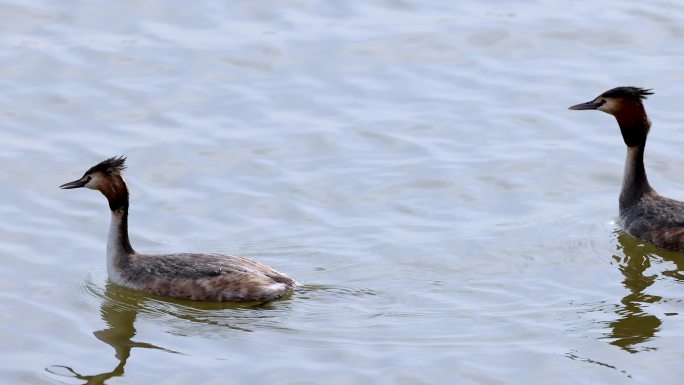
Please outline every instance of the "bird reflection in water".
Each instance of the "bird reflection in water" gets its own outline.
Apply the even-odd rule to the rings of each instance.
[[[60,365],[54,365],[45,369],[49,372],[61,376],[76,378],[89,385],[104,384],[109,378],[122,376],[132,348],[138,348],[157,349],[172,353],[178,353],[148,343],[132,341],[136,333],[134,324],[139,308],[139,301],[144,297],[127,295],[123,298],[117,293],[119,289],[108,282],[104,295],[105,299],[100,308],[101,316],[108,328],[93,332],[95,337],[111,346],[115,351],[115,357],[119,360],[116,366],[112,371],[91,375],[84,375],[69,367]]]
[[[661,249],[621,231],[617,231],[617,249],[623,253],[613,257],[617,263],[618,267],[624,278],[622,282],[629,293],[623,297],[615,312],[619,317],[608,324],[612,330],[608,336],[612,340],[612,344],[632,353],[655,349],[641,345],[645,342],[651,340],[661,327],[662,321],[657,315],[647,312],[648,305],[660,302],[664,299],[660,296],[648,293],[647,289],[660,279],[667,277],[684,282],[684,253],[673,252]],[[664,315],[675,315],[675,313],[667,313]],[[652,272],[646,271],[653,268]]]

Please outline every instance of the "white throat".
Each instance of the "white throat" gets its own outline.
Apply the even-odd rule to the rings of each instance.
[[[123,249],[121,242],[123,236],[121,233],[122,229],[123,213],[119,211],[111,211],[111,219],[107,242],[107,272],[110,280],[116,284],[126,286],[122,277],[121,264],[124,261],[129,257],[128,253]]]
[[[625,165],[622,189],[620,195],[620,207],[621,211],[638,204],[644,195],[653,191],[649,184],[647,179],[643,161],[643,147],[635,146],[627,148],[627,155]]]
[[[639,148],[635,147],[627,147],[627,154],[625,163],[624,167],[623,182],[623,190],[627,188],[630,181],[634,180],[635,176],[636,176],[637,168]]]

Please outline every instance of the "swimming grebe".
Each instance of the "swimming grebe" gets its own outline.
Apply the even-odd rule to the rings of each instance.
[[[661,196],[648,184],[643,159],[646,140],[651,125],[642,102],[649,95],[653,95],[650,90],[634,87],[618,87],[605,92],[589,102],[571,106],[570,110],[599,110],[615,116],[627,148],[627,153],[622,187],[619,199],[619,210],[621,226],[629,234],[651,242],[659,247],[684,252],[684,203]]]
[[[185,253],[161,255],[140,254],[134,251],[129,241],[128,226],[129,191],[122,175],[125,165],[125,157],[112,157],[92,167],[78,180],[61,185],[62,190],[84,187],[100,191],[107,198],[111,212],[111,221],[107,245],[107,271],[110,280],[119,285],[143,291],[151,294],[186,299],[208,301],[262,301],[273,300],[292,293],[294,283],[292,279],[265,265],[243,257],[218,254],[203,254]]]

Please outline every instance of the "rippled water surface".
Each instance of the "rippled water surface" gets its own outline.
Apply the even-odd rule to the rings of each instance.
[[[684,255],[660,251],[620,232],[615,220],[625,146],[612,116],[566,109],[620,84],[655,88],[647,103],[653,124],[646,160],[651,183],[663,194],[684,199],[681,104],[684,99],[684,6],[675,1],[607,2],[508,1],[478,2],[404,1],[133,1],[4,1],[0,3],[0,184],[0,384],[680,384],[684,369]],[[208,304],[146,296],[107,283],[104,242],[109,220],[107,202],[94,191],[57,189],[100,160],[116,154],[128,155],[127,179],[132,190],[131,239],[138,251],[215,251],[250,256],[291,275],[301,283],[293,297],[265,305]]]

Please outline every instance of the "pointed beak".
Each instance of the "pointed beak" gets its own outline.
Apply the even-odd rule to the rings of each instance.
[[[599,108],[599,107],[603,104],[598,102],[592,101],[575,105],[574,105],[568,108],[571,110],[594,110]]]
[[[85,178],[81,178],[81,179],[66,183],[60,186],[58,186],[62,189],[71,189],[84,187],[87,183],[87,181]]]

